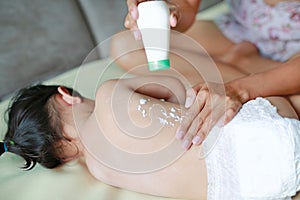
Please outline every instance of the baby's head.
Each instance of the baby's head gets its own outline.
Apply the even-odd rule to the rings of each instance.
[[[70,141],[63,135],[62,122],[60,114],[54,103],[54,97],[59,94],[58,90],[59,86],[53,86],[37,85],[20,90],[15,97],[14,97],[8,110],[8,129],[3,142],[5,149],[24,158],[26,162],[24,168],[31,169],[38,163],[47,168],[54,168],[65,163],[66,161],[62,156],[62,149],[63,141]],[[68,93],[71,94],[80,96],[77,92],[73,92],[73,90],[65,87]]]

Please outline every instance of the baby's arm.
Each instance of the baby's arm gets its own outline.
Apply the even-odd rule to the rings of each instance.
[[[186,90],[184,86],[180,80],[176,78],[168,76],[141,76],[143,77],[139,77],[127,79],[123,79],[119,80],[121,85],[128,88],[129,89],[138,93],[160,99],[163,99],[169,102],[181,104],[185,104]]]

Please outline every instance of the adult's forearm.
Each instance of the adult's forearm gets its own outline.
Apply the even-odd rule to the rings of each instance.
[[[191,27],[191,26],[195,20],[201,0],[172,0],[171,2],[177,6],[179,13],[179,18],[176,26],[174,29],[174,30],[182,32],[186,31],[187,29]]]
[[[236,90],[243,100],[245,102],[251,99],[261,96],[261,97],[274,96],[281,96],[295,94],[300,92],[300,57],[294,59],[282,64],[274,69],[264,72],[244,77],[227,83],[226,86],[235,90]]]

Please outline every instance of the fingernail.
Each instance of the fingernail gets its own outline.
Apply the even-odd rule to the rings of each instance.
[[[170,19],[170,23],[171,27],[175,27],[177,24],[177,19],[173,14]]]
[[[185,103],[185,107],[188,108],[192,105],[192,98],[191,97],[187,97]]]
[[[194,137],[192,141],[193,144],[200,144],[200,135],[199,137],[198,135]]]
[[[133,31],[134,36],[135,40],[140,40],[141,38],[140,33],[139,32],[135,30],[136,31]]]
[[[179,130],[177,130],[176,133],[176,135],[175,135],[177,139],[181,140],[182,139],[184,135],[183,131]]]
[[[189,140],[184,140],[183,144],[183,148],[186,149],[188,149],[189,148],[191,144]]]
[[[131,10],[130,14],[133,19],[137,20],[137,15],[135,11],[133,10]]]
[[[192,105],[193,101],[193,97],[195,96],[195,93],[193,88],[189,88],[188,90],[187,88],[186,95],[185,107],[188,108]]]

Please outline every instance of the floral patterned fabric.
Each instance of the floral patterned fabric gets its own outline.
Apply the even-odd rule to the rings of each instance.
[[[285,61],[300,51],[300,1],[283,1],[278,3],[274,6],[271,6],[265,3],[264,0],[227,0],[230,8],[230,12],[222,16],[216,20],[216,23],[223,32],[226,37],[236,43],[243,41],[248,41],[254,43],[257,47],[262,55],[268,58],[279,61]]]

